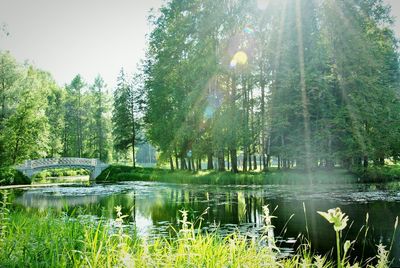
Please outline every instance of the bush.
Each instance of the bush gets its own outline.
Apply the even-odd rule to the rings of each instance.
[[[0,185],[11,185],[26,184],[30,184],[31,180],[21,172],[13,168],[9,167],[2,167],[4,168],[0,168]]]
[[[112,165],[105,169],[102,173],[96,180],[98,182],[136,181],[152,181],[176,183],[208,184],[217,185],[253,185],[276,184],[308,184],[312,183],[331,184],[353,183],[357,181],[356,177],[345,170],[341,169],[325,170],[317,170],[309,174],[301,170],[271,170],[268,172],[250,172],[235,174],[228,171],[223,172],[213,171],[199,171],[195,172],[178,170],[172,171],[164,169],[150,168],[146,168],[115,165]]]
[[[351,170],[353,174],[357,175],[360,181],[363,182],[373,183],[388,182],[400,179],[400,166],[396,165],[391,165],[393,166],[371,166],[366,169],[362,168],[355,168]]]
[[[59,168],[57,169],[43,170],[35,175],[34,178],[40,179],[44,179],[50,177],[54,177],[73,176],[88,175],[91,173],[87,170],[83,169],[71,169],[63,168]]]

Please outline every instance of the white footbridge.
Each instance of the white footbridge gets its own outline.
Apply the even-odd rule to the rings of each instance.
[[[91,172],[90,179],[93,180],[99,176],[103,170],[109,166],[98,159],[84,158],[80,158],[66,157],[64,158],[47,158],[32,160],[26,160],[24,164],[16,167],[16,169],[20,171],[28,177],[31,177],[43,170],[47,169],[62,168],[80,168],[88,170]]]

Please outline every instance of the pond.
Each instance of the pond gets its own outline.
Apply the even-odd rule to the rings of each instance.
[[[221,236],[237,231],[250,238],[260,235],[263,226],[262,207],[267,204],[274,213],[273,223],[278,244],[284,254],[292,254],[305,237],[310,241],[314,250],[321,254],[329,253],[333,249],[335,236],[332,226],[319,215],[316,211],[326,211],[331,208],[340,207],[350,218],[349,224],[343,234],[349,240],[359,238],[351,255],[365,258],[376,255],[376,245],[383,243],[388,249],[392,241],[396,216],[400,215],[400,184],[359,184],[300,186],[278,185],[250,186],[226,186],[192,185],[145,182],[126,182],[114,184],[96,184],[89,186],[70,186],[14,190],[12,203],[14,207],[27,210],[45,210],[49,208],[90,215],[96,217],[115,218],[115,206],[122,206],[122,211],[127,217],[127,224],[134,226],[140,235],[148,237],[174,235],[173,228],[178,229],[182,210],[189,210],[189,219],[194,223],[202,215],[201,229],[211,231],[217,231]],[[395,266],[400,265],[400,241],[399,232],[396,232],[392,250]],[[368,238],[364,239],[365,229],[360,230],[365,223],[367,212],[369,216]]]

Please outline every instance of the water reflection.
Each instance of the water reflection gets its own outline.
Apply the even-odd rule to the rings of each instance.
[[[180,210],[188,210],[190,221],[199,223],[198,218],[204,211],[202,226],[203,230],[214,230],[218,225],[218,232],[223,235],[237,230],[250,237],[259,235],[263,226],[262,207],[268,204],[271,210],[276,209],[274,213],[276,217],[272,223],[276,226],[275,233],[278,237],[278,245],[287,252],[291,252],[300,241],[295,239],[301,234],[310,240],[314,249],[323,254],[329,252],[334,244],[334,233],[331,226],[315,212],[322,211],[339,206],[354,221],[351,228],[344,233],[346,239],[352,240],[356,238],[360,229],[365,223],[365,215],[369,212],[369,237],[365,244],[364,256],[373,256],[376,252],[376,245],[380,243],[390,245],[396,216],[400,215],[399,183],[376,185],[330,185],[309,187],[276,185],[270,186],[203,186],[179,185],[160,183],[146,183],[130,182],[110,185],[95,185],[91,187],[60,187],[19,191],[13,192],[13,203],[15,207],[32,210],[42,210],[50,207],[56,210],[74,209],[78,208],[84,214],[90,214],[98,217],[115,218],[114,206],[121,205],[123,214],[128,215],[127,220],[136,225],[140,234],[148,236],[173,235],[173,228],[179,228]],[[400,252],[399,235],[396,234],[392,254],[396,258],[395,265],[400,264],[399,260]],[[353,255],[362,256],[363,241],[359,240]],[[307,225],[309,232],[305,231]],[[303,202],[306,209],[304,212]]]

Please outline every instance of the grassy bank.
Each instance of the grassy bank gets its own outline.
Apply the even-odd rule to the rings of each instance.
[[[385,182],[389,182],[393,181],[400,180],[400,165],[389,165],[387,166],[371,166],[366,169],[362,168],[356,168],[352,170],[352,173],[363,182],[374,182],[378,183]]]
[[[9,185],[30,184],[31,180],[20,172],[13,168],[9,167],[3,167],[1,168],[0,169],[0,186],[7,185]]]
[[[98,182],[136,181],[152,181],[178,183],[205,184],[220,185],[237,184],[235,185],[252,184],[297,184],[318,183],[334,184],[345,183],[350,183],[357,182],[357,177],[345,170],[339,169],[334,169],[329,171],[325,170],[315,170],[312,174],[308,174],[303,171],[292,170],[282,171],[274,169],[266,173],[258,172],[251,172],[235,174],[228,172],[205,171],[195,172],[177,170],[173,171],[163,169],[147,168],[134,168],[127,166],[115,165],[111,165],[97,178]]]
[[[360,267],[360,263],[349,263],[352,244],[348,241],[342,241],[341,233],[337,232],[339,249],[337,260],[334,254],[323,257],[314,255],[307,243],[301,247],[294,256],[281,256],[275,245],[275,241],[271,231],[273,218],[269,213],[268,207],[264,207],[264,233],[261,237],[250,240],[238,233],[234,233],[226,237],[221,237],[213,233],[204,233],[196,232],[191,223],[187,221],[187,212],[182,211],[181,229],[176,231],[177,237],[173,239],[160,238],[153,240],[142,239],[138,237],[132,227],[123,227],[124,218],[117,206],[115,220],[110,221],[102,220],[96,221],[86,217],[75,217],[49,211],[38,213],[19,211],[10,212],[3,204],[0,210],[0,267]],[[388,251],[381,245],[377,257],[373,261],[369,260],[368,267],[389,267]],[[339,217],[334,226],[342,230],[346,227],[347,219],[343,218],[344,214],[327,213],[328,217]],[[335,262],[341,265],[336,266]]]

